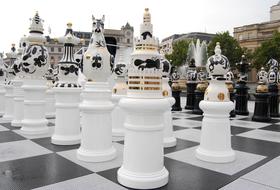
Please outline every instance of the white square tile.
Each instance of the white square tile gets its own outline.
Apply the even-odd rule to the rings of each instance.
[[[258,122],[248,121],[238,120],[234,119],[236,120],[231,120],[231,125],[234,126],[248,128],[252,129],[256,129],[264,127],[271,125],[271,123],[266,123]]]
[[[279,190],[280,186],[280,159],[278,158],[272,160],[258,168],[243,176],[241,177],[243,178],[254,182],[259,183],[270,186],[271,187],[278,188]]]
[[[125,190],[127,189],[97,174],[91,174],[89,175],[88,175],[72,179],[53,184],[34,189],[35,190],[83,190]]]
[[[54,123],[55,123],[55,119],[48,119],[49,122]]]
[[[46,133],[45,134],[33,135],[22,134],[21,130],[14,130],[12,131],[28,139],[35,139],[40,138],[51,137],[54,132],[54,126],[50,127],[48,127],[49,129],[50,130]]]
[[[3,123],[10,123],[10,122],[5,120],[2,118],[0,118],[0,124]]]
[[[197,142],[200,142],[201,130],[195,129],[183,129],[185,130],[180,130],[174,131],[174,134],[176,138],[184,139],[185,140]]]
[[[0,132],[3,131],[9,131],[9,129],[1,125],[0,126]]]
[[[24,158],[30,157],[47,154],[52,153],[51,151],[29,140],[23,140],[21,141],[15,141],[3,143],[0,143],[0,162],[11,160],[19,159]]]
[[[173,120],[173,125],[179,126],[182,127],[189,128],[198,127],[202,125],[202,123],[203,122],[199,121],[184,119],[176,119],[178,120]]]
[[[275,142],[280,143],[280,132],[278,132],[266,130],[256,129],[258,130],[254,130],[242,133],[237,135],[237,136],[241,136],[243,137],[257,139],[262,140]]]
[[[116,148],[117,152],[117,157],[111,161],[103,162],[96,163],[84,162],[77,159],[77,149],[59,152],[56,153],[71,161],[86,168],[91,171],[96,172],[102,171],[118,167],[120,167],[122,163],[123,159],[123,145],[122,145],[118,143],[113,143],[113,146]]]
[[[258,155],[239,151],[235,151],[236,153],[236,160],[230,163],[225,163],[221,164],[206,162],[200,160],[196,158],[195,153],[198,146],[197,146],[195,147],[194,147],[175,152],[168,154],[164,155],[167,157],[173,159],[193,165],[211,170],[229,175],[232,175],[256,163],[265,158],[265,156]]]
[[[250,117],[250,116],[237,115],[234,117],[229,118],[235,120],[241,119],[244,119]]]
[[[119,141],[123,141],[124,139],[124,137],[118,136],[112,136],[112,141],[114,142]]]
[[[277,189],[273,188],[260,184],[256,183],[243,179],[240,178],[227,185],[222,188],[219,189],[221,190],[275,190]]]
[[[190,118],[199,117],[199,115],[192,114],[179,112],[177,113],[173,113],[172,116],[174,118],[182,118],[182,119],[186,118]]]

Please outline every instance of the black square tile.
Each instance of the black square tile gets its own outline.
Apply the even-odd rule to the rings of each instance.
[[[201,130],[202,127],[201,126],[199,127],[195,127],[192,129],[196,129]]]
[[[124,140],[120,141],[115,141],[118,143],[124,145]]]
[[[11,126],[11,123],[1,123],[0,125],[1,125],[11,130],[17,129],[19,128]]]
[[[23,140],[27,139],[17,134],[12,131],[3,131],[1,132],[0,133],[0,143],[15,141]]]
[[[157,190],[215,190],[220,188],[231,182],[232,178],[230,176],[195,166],[174,160],[173,159],[165,158],[164,163],[165,167],[169,172],[169,180],[168,184],[160,188],[155,189]],[[118,184],[117,177],[117,172],[118,168],[114,168],[114,169],[98,172],[98,174]]]
[[[199,145],[199,143],[191,141],[184,140],[182,139],[178,139],[177,137],[177,143],[175,147],[165,148],[164,149],[164,154],[168,154],[169,153],[174,152],[188,148]]]
[[[55,124],[51,122],[48,122],[47,126],[50,127],[55,126]]]
[[[272,124],[272,125],[261,128],[259,129],[272,131],[279,132],[280,132],[280,125],[276,124]]]
[[[203,116],[197,116],[199,117],[188,118],[189,120],[202,121],[203,120]]]
[[[266,123],[277,123],[280,121],[276,119],[272,119],[269,121],[263,122]],[[252,121],[252,116],[248,116],[247,118],[238,119],[240,120],[247,121]],[[254,120],[254,122],[255,122],[255,121]]]
[[[174,131],[187,129],[187,128],[182,127],[174,125],[173,124],[173,129]]]
[[[231,126],[231,134],[234,135],[235,135],[246,132],[253,130],[253,129],[241,127],[233,126]]]
[[[232,147],[233,149],[245,152],[267,156],[275,157],[280,155],[280,143],[279,143],[268,141],[254,139],[238,136],[233,136],[231,137]]]
[[[0,163],[0,190],[28,190],[39,187],[67,180],[86,175],[94,173],[54,153],[45,155],[28,158],[4,162]]]
[[[80,147],[80,144],[76,145],[66,145],[68,146],[60,145],[55,145],[51,143],[51,138],[49,137],[44,138],[32,139],[30,140],[52,151],[56,152],[69,150],[74,149],[76,149]]]

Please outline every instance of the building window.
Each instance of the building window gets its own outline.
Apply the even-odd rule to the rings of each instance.
[[[130,39],[127,39],[127,43],[130,43]]]
[[[51,52],[54,52],[54,47],[51,47]]]
[[[58,52],[61,52],[62,50],[62,48],[60,46],[58,49]]]

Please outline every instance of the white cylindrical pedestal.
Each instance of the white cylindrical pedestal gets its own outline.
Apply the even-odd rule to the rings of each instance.
[[[231,134],[229,114],[233,107],[233,102],[230,101],[224,102],[206,101],[204,100],[200,102],[200,107],[204,113],[204,117],[202,123],[201,138],[200,145],[196,151],[196,157],[201,160],[209,162],[222,163],[231,162],[235,160],[235,153],[231,147]]]
[[[113,111],[112,112],[112,135],[115,136],[124,136],[124,128],[125,114],[122,108],[120,108],[119,103],[120,99],[126,97],[125,95],[119,95],[113,94],[112,96],[112,100],[115,105],[115,107]]]
[[[168,183],[168,179],[169,173],[166,169],[163,164],[164,157],[163,152],[163,114],[170,106],[170,105],[167,99],[146,99],[124,98],[120,100],[120,105],[125,111],[127,115],[124,126],[126,130],[125,139],[123,164],[118,171],[118,179],[119,183],[130,188],[143,189],[149,189],[161,187]]]
[[[48,133],[49,129],[47,126],[48,121],[45,118],[45,107],[46,101],[45,103],[46,89],[47,89],[45,80],[40,80],[24,79],[24,82],[22,87],[24,91],[24,118],[22,121],[22,126],[21,131],[23,134],[27,134],[31,135]]]
[[[46,92],[46,118],[54,118],[56,113],[55,106],[55,95],[53,91],[53,88],[51,87],[49,87]]]
[[[4,84],[0,84],[0,116],[3,116],[5,112],[5,94],[6,90],[5,89]]]
[[[14,88],[13,93],[14,91],[14,117],[12,121],[11,125],[15,127],[21,127],[21,123],[23,118],[24,101],[23,88],[22,90],[23,81],[20,79],[15,79],[13,82]]]
[[[83,161],[90,162],[101,162],[111,160],[116,157],[116,149],[112,145],[112,126],[111,113],[113,109],[114,105],[111,101],[111,91],[109,87],[108,83],[102,82],[94,83],[86,83],[84,89],[82,93],[83,101],[80,105],[80,109],[82,114],[81,123],[82,127],[81,140],[81,145],[77,152],[78,159]]]
[[[81,139],[80,132],[80,112],[79,108],[81,88],[66,88],[54,87],[53,90],[55,94],[56,105],[56,113],[55,128],[54,133],[51,138],[51,142],[54,144],[59,145],[70,145],[79,144]]]
[[[164,117],[164,137],[163,139],[164,147],[167,148],[176,146],[177,142],[177,141],[174,135],[173,128],[172,115],[171,108],[174,103],[175,103],[175,99],[172,97],[167,97],[166,99],[169,101],[170,105],[170,106],[166,112],[165,110]]]
[[[11,122],[13,120],[14,108],[14,102],[13,89],[13,85],[11,84],[6,84],[5,87],[6,92],[5,95],[5,111],[2,119],[7,122]]]

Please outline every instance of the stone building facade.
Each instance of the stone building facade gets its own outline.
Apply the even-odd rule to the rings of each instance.
[[[134,30],[132,26],[128,23],[126,25],[122,26],[120,30],[114,29],[105,29],[104,33],[106,42],[107,43],[107,47],[110,53],[115,56],[117,48],[121,46],[128,47],[132,47],[133,45],[134,34]],[[47,35],[47,41],[46,46],[48,49],[51,63],[58,63],[61,58],[62,58],[63,52],[63,44],[59,43],[58,42],[56,38],[51,38]],[[74,35],[82,39],[82,43],[81,43],[74,48],[74,52],[76,52],[82,48],[84,47],[87,48],[91,37],[91,32],[73,31]]]

